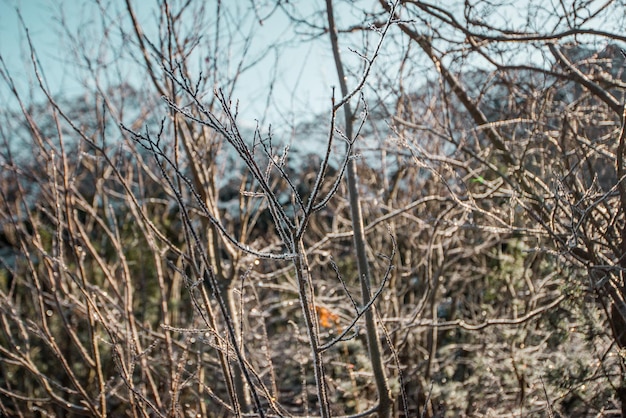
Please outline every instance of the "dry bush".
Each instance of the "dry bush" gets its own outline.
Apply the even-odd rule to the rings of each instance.
[[[232,30],[262,15],[261,10],[237,6],[241,16],[217,3],[158,3],[158,36],[146,35],[130,1],[122,10],[126,24],[100,3],[104,46],[120,56],[110,74],[86,54],[77,55],[97,93],[70,101],[51,96],[32,57],[44,104],[25,103],[5,67],[0,72],[20,109],[3,111],[0,193],[1,256],[0,283],[0,412],[8,416],[192,416],[392,415],[403,416],[611,416],[626,405],[623,356],[625,315],[623,270],[625,189],[623,159],[626,137],[621,103],[623,59],[612,15],[618,2],[549,10],[529,1],[527,20],[514,27],[497,19],[507,4],[465,3],[457,9],[411,1],[383,2],[373,8],[359,2],[326,2],[326,7],[304,17],[288,3],[276,3],[271,13],[284,13],[306,37],[326,39],[341,83],[328,112],[293,127],[293,133],[325,150],[311,156],[282,142],[269,127],[243,128],[231,95],[249,61],[246,55],[254,33]],[[125,83],[109,86],[101,75],[118,74],[132,61],[145,82],[140,91]],[[603,31],[589,31],[588,23],[603,22]],[[556,15],[553,28],[535,24]],[[194,62],[210,63],[200,76]],[[90,51],[85,44],[74,44],[75,52]],[[215,28],[215,33],[200,37],[205,27]],[[357,50],[355,61],[342,47]]]

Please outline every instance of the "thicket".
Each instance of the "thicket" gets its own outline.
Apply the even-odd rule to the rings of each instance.
[[[513,11],[509,5],[479,2],[447,7],[417,1],[327,2],[306,16],[297,2],[267,2],[262,5],[157,1],[157,33],[147,35],[130,0],[120,10],[124,20],[97,1],[103,33],[100,47],[115,54],[108,65],[89,56],[88,47],[69,35],[93,89],[72,99],[52,96],[31,43],[32,71],[44,100],[33,104],[17,86],[3,62],[0,74],[17,108],[2,109],[0,195],[0,414],[16,416],[618,416],[626,405],[624,259],[626,245],[623,90],[623,4],[619,2],[528,2],[523,21],[500,19]],[[325,114],[310,115],[293,126],[290,140],[260,122],[253,130],[242,125],[233,93],[240,73],[256,63],[246,54],[254,32],[242,35],[234,25],[268,19],[274,14],[284,14],[295,28],[302,44],[322,37],[328,45],[328,65],[340,79]],[[141,88],[115,78],[130,64],[144,76]]]

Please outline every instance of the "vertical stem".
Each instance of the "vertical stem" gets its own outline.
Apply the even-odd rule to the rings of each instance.
[[[231,259],[233,267],[230,277],[226,277],[222,266],[222,262],[219,256],[219,248],[218,233],[213,226],[208,223],[206,219],[203,219],[203,225],[208,235],[207,239],[208,255],[209,259],[214,267],[221,293],[225,300],[226,316],[223,320],[231,322],[232,326],[235,330],[239,330],[241,319],[237,313],[235,298],[232,287],[233,286],[234,266],[235,262]],[[232,378],[237,401],[242,412],[248,412],[251,405],[251,400],[249,394],[246,390],[245,381],[241,364],[234,358],[231,362],[232,372]],[[239,344],[243,356],[244,350],[241,346],[242,342],[237,338],[238,333],[234,332],[235,338],[232,344]],[[204,195],[207,207],[213,207],[209,203]],[[201,192],[206,195],[205,191]],[[219,214],[216,210],[214,213]]]
[[[319,326],[317,322],[317,318],[314,312],[314,300],[310,281],[309,268],[302,240],[299,238],[297,242],[297,256],[294,260],[299,297],[308,334],[310,347],[312,352],[313,360],[314,373],[320,406],[320,413],[322,418],[330,417],[330,409],[328,397],[322,353],[319,349]]]
[[[370,271],[366,251],[365,236],[360,198],[358,188],[358,180],[355,159],[350,159],[347,166],[346,175],[355,246],[363,302],[365,306],[371,299]],[[374,305],[364,314],[365,318],[369,353],[379,398],[378,413],[380,417],[389,417],[391,413],[391,398],[383,363],[382,350],[374,316]],[[334,17],[332,0],[326,0],[327,14],[332,48],[342,96],[346,97],[348,93],[346,78],[339,50],[337,32]],[[353,140],[353,116],[349,100],[343,106],[345,121],[345,133],[348,140]]]
[[[624,160],[626,153],[626,104],[622,108],[622,125],[620,133],[616,155],[616,168],[618,176],[618,181],[620,200],[620,210],[626,214],[626,165]],[[624,330],[616,326],[618,324],[625,324],[626,318],[623,313],[625,309],[623,301],[624,297],[624,274],[622,271],[619,289],[621,291],[613,290],[617,295],[612,297],[611,321],[613,328],[616,341],[619,347],[622,347],[624,338],[623,335]],[[626,379],[622,370],[621,377],[621,382],[616,394],[621,404],[622,415],[626,414]],[[626,225],[622,228],[621,235],[621,241],[620,245],[622,254],[626,254]],[[626,261],[622,255],[620,262],[622,268],[626,266]],[[607,287],[610,293],[612,287],[609,282]]]

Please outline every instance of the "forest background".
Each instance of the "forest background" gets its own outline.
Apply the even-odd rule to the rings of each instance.
[[[234,1],[157,0],[150,2],[96,0],[50,6],[51,39],[39,45],[25,14],[15,9],[23,48],[20,60],[0,43],[0,139],[0,413],[9,416],[549,416],[626,416],[626,288],[626,218],[624,80],[626,4],[622,1],[462,1],[445,3],[414,1]]]

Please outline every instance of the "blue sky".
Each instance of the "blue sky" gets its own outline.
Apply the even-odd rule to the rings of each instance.
[[[0,0],[0,52],[12,77],[22,91],[26,91],[29,84],[34,82],[29,56],[28,45],[24,29],[18,18],[17,10],[18,8],[28,29],[42,64],[45,69],[45,76],[49,80],[52,91],[56,94],[64,92],[76,93],[80,90],[80,86],[73,82],[72,73],[60,53],[60,49],[58,45],[58,29],[55,21],[59,11],[51,1],[41,0]],[[64,0],[63,7],[77,11],[73,14],[68,15],[71,24],[77,24],[81,16],[79,12],[81,1],[73,0]]]
[[[0,0],[0,52],[10,73],[23,93],[27,92],[34,83],[34,77],[28,54],[28,47],[24,31],[17,17],[16,8],[20,11],[31,36],[47,81],[53,94],[75,95],[83,91],[71,55],[63,42],[60,21],[62,17],[70,29],[78,33],[82,30],[88,31],[88,22],[94,18],[95,0]],[[276,81],[273,87],[273,109],[267,116],[266,122],[270,120],[278,121],[285,117],[292,119],[303,112],[322,112],[330,107],[331,85],[336,85],[336,78],[327,39],[304,43],[296,47],[285,46],[278,57],[272,52],[268,54],[256,65],[243,75],[233,98],[239,99],[242,116],[252,122],[263,117],[268,89],[273,76]],[[277,13],[269,20],[258,26],[254,39],[253,50],[262,50],[268,45],[294,37],[293,28],[282,14]],[[134,1],[139,17],[147,25],[153,20],[148,7],[153,7],[154,1]],[[4,83],[0,81],[0,97],[4,103],[11,102]],[[248,0],[238,0],[232,3],[246,8],[252,3]],[[123,6],[123,0],[113,0],[113,4],[119,7]],[[308,4],[318,8],[324,4],[317,1]]]

